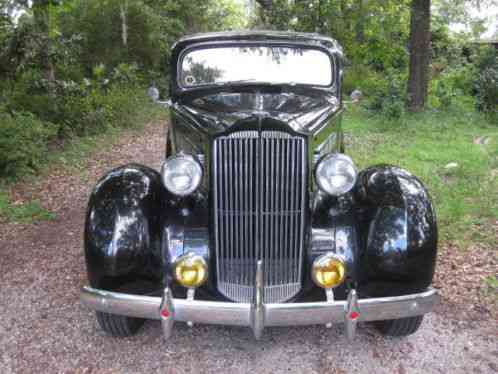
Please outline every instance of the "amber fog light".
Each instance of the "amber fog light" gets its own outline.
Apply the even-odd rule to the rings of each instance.
[[[201,286],[207,280],[208,270],[207,264],[203,257],[190,253],[179,257],[174,264],[174,275],[176,280],[183,286],[189,288],[195,288]]]
[[[341,284],[344,280],[346,272],[346,268],[343,260],[334,254],[329,253],[319,257],[313,262],[312,269],[312,276],[313,280],[317,286],[327,289],[333,288]]]

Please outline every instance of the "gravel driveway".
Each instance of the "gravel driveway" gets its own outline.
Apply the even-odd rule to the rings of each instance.
[[[283,372],[316,373],[498,373],[498,323],[490,320],[478,321],[458,320],[459,314],[446,304],[426,318],[419,333],[404,339],[382,339],[371,327],[360,324],[355,343],[346,342],[342,325],[327,329],[323,327],[275,328],[266,329],[262,340],[256,343],[249,329],[195,325],[192,329],[178,322],[170,342],[163,342],[159,322],[149,321],[136,337],[123,339],[109,338],[98,328],[93,313],[79,304],[79,288],[86,283],[82,242],[82,233],[85,207],[88,195],[97,178],[106,170],[129,161],[139,162],[157,167],[163,154],[163,126],[147,125],[142,133],[130,132],[112,149],[93,155],[81,171],[53,170],[48,177],[32,186],[19,186],[18,198],[38,198],[46,208],[56,212],[56,220],[29,225],[0,223],[0,373],[177,373],[200,372],[279,373]]]

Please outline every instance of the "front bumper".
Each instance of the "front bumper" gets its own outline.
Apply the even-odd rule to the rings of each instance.
[[[187,299],[174,299],[169,288],[165,289],[163,297],[153,297],[112,292],[86,287],[82,288],[81,299],[83,304],[92,309],[103,312],[140,318],[161,320],[165,336],[170,337],[174,321],[191,323],[250,326],[258,339],[266,326],[289,326],[323,324],[328,326],[336,322],[345,322],[348,339],[354,337],[357,322],[394,319],[417,316],[430,312],[439,301],[439,296],[436,290],[432,288],[420,293],[391,297],[358,299],[355,290],[350,290],[347,301],[335,301],[329,296],[328,301],[320,302],[264,304],[262,295],[256,288],[254,303],[239,303],[195,300],[192,293]]]

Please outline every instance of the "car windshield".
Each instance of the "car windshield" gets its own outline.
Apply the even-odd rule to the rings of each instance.
[[[195,49],[185,54],[181,64],[180,82],[183,87],[228,83],[246,82],[250,83],[293,84],[328,86],[332,85],[332,64],[329,55],[318,49],[296,47],[268,46],[238,46],[236,47],[214,47],[203,49]]]

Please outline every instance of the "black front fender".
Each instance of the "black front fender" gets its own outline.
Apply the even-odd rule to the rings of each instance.
[[[360,173],[356,191],[356,199],[366,208],[363,214],[361,227],[363,243],[360,258],[361,279],[360,283],[362,291],[371,296],[392,296],[425,290],[432,282],[437,254],[437,228],[435,212],[427,190],[417,178],[408,172],[397,167],[389,166],[377,166],[366,169]]]
[[[90,197],[86,218],[84,244],[89,279],[91,287],[110,289],[122,288],[128,281],[135,282],[140,279],[147,280],[161,280],[161,269],[160,239],[161,212],[166,192],[162,184],[159,173],[147,167],[135,164],[130,164],[115,169],[106,174],[96,185]]]

